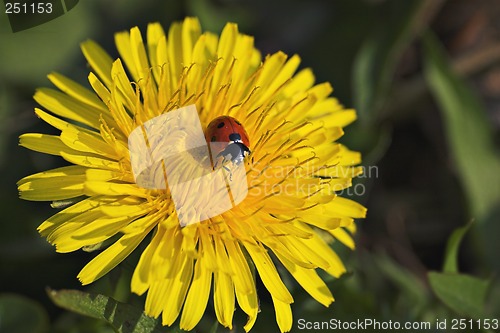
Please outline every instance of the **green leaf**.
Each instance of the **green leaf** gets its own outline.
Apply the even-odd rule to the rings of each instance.
[[[0,294],[0,333],[24,333],[28,332],[33,333],[41,333],[48,332],[49,320],[46,311],[36,302],[26,297],[14,294]]]
[[[397,264],[387,256],[379,256],[374,256],[375,262],[381,270],[402,292],[401,294],[409,298],[412,305],[412,310],[417,314],[424,309],[427,304],[428,294],[425,287],[420,279],[409,271]]]
[[[463,238],[473,223],[470,223],[465,226],[456,229],[451,235],[448,240],[445,253],[445,258],[443,266],[443,272],[448,273],[458,273],[458,252],[460,244]]]
[[[98,319],[104,320],[110,324],[116,332],[123,333],[149,333],[182,332],[178,329],[158,329],[160,324],[158,320],[147,316],[143,313],[143,310],[124,303],[119,302],[104,295],[87,293],[75,290],[63,290],[57,291],[48,289],[48,294],[54,303],[63,308],[83,315]]]
[[[500,204],[500,159],[495,150],[491,127],[487,120],[485,110],[469,88],[452,70],[438,41],[432,34],[428,33],[424,38],[425,64],[424,70],[426,79],[440,107],[444,120],[445,129],[447,137],[459,175],[465,189],[473,216],[481,223],[494,207]]]
[[[489,285],[489,281],[463,274],[447,273],[429,272],[428,277],[432,289],[438,298],[446,305],[459,314],[479,319],[485,316],[483,309],[487,290]]]
[[[417,36],[444,1],[440,0],[427,0],[423,1],[415,0],[397,1],[388,1],[381,7],[379,11],[395,13],[392,15],[387,15],[388,19],[379,20],[373,33],[365,40],[358,53],[353,66],[353,86],[355,106],[359,113],[360,120],[371,120],[381,108],[385,102],[390,89],[391,82],[399,59],[403,52],[413,39]]]
[[[216,320],[210,330],[210,333],[217,333],[218,327],[219,327],[219,323],[218,320]]]

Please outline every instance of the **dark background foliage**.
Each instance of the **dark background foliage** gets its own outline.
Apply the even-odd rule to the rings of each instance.
[[[115,58],[113,33],[138,25],[144,33],[148,22],[160,21],[166,29],[173,20],[181,20],[187,15],[200,17],[203,29],[219,33],[227,21],[237,22],[241,32],[255,36],[256,45],[263,55],[281,50],[289,54],[298,53],[302,58],[302,67],[312,67],[318,82],[330,81],[335,89],[334,94],[344,105],[358,109],[358,121],[348,127],[342,141],[352,149],[361,151],[366,172],[347,193],[368,207],[368,218],[358,221],[357,250],[353,253],[334,243],[350,272],[338,280],[327,280],[337,300],[328,310],[316,303],[284,274],[295,298],[293,331],[300,331],[296,320],[325,321],[336,318],[344,321],[369,318],[385,321],[431,322],[434,332],[436,320],[457,318],[474,319],[500,318],[499,252],[500,218],[500,26],[497,18],[500,13],[500,2],[493,0],[357,0],[313,1],[285,0],[191,0],[143,1],[83,0],[65,15],[39,26],[13,34],[3,10],[0,16],[0,225],[0,332],[111,332],[110,326],[104,322],[62,310],[48,298],[45,287],[83,290],[107,295],[142,307],[141,299],[128,295],[127,277],[134,263],[134,257],[89,288],[82,288],[76,279],[77,273],[93,255],[88,253],[57,254],[36,232],[36,227],[54,212],[48,203],[25,202],[18,199],[16,181],[29,174],[64,165],[61,159],[18,148],[18,135],[27,132],[56,133],[34,116],[32,95],[37,87],[50,86],[46,74],[57,71],[85,85],[89,69],[79,49],[79,43],[89,38],[96,40]],[[262,310],[254,330],[260,332],[277,330],[271,303],[262,295]],[[214,315],[210,305],[198,331],[207,332],[212,329]],[[241,333],[244,316],[238,310],[235,330]],[[454,230],[469,225],[468,230],[463,229],[450,238]],[[115,323],[110,324],[121,332],[129,332]]]

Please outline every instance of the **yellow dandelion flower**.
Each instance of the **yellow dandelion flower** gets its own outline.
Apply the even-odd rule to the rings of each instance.
[[[54,201],[53,206],[65,208],[42,223],[38,230],[60,252],[71,252],[109,240],[115,240],[83,268],[78,277],[84,285],[94,282],[118,265],[145,239],[148,243],[141,255],[131,281],[131,290],[140,295],[147,293],[144,312],[153,317],[162,316],[163,325],[171,325],[180,317],[180,328],[187,330],[193,329],[203,316],[212,290],[216,317],[222,325],[231,329],[236,302],[249,317],[244,330],[251,330],[260,309],[252,265],[272,297],[279,329],[283,332],[291,330],[293,298],[278,273],[276,265],[282,265],[312,297],[327,307],[334,299],[316,270],[320,268],[336,278],[346,271],[343,264],[322,235],[327,234],[353,249],[354,218],[363,218],[367,212],[364,207],[335,193],[350,186],[352,178],[360,174],[360,155],[335,142],[343,133],[342,128],[356,119],[355,111],[346,109],[331,95],[332,89],[328,83],[316,84],[310,68],[297,71],[301,58],[278,52],[262,59],[251,37],[238,32],[236,24],[227,23],[220,36],[202,31],[198,19],[188,18],[181,23],[174,23],[167,33],[156,23],[148,25],[146,44],[138,28],[116,34],[115,39],[120,58],[114,60],[92,40],[81,43],[83,53],[92,69],[88,77],[91,90],[59,74],[51,74],[47,77],[58,89],[40,88],[33,97],[43,108],[34,110],[41,119],[61,131],[60,135],[30,133],[20,136],[20,145],[35,151],[60,156],[72,165],[28,176],[18,182],[20,198],[37,201]],[[148,176],[169,186],[155,188],[142,185],[134,170],[155,154],[151,151],[138,160],[132,152],[130,141],[136,128],[144,133],[149,121],[183,108],[196,109],[202,129],[218,116],[231,116],[242,124],[248,136],[250,155],[243,158],[243,174],[222,178],[223,188],[237,193],[243,186],[243,195],[231,197],[231,209],[213,212],[207,217],[190,207],[221,202],[222,191],[207,195],[202,183],[177,188],[182,198],[174,202],[172,185],[174,177],[165,177],[173,170],[202,170],[202,174],[215,173],[206,160],[195,153],[188,153],[176,159],[157,163]],[[193,135],[185,131],[170,135],[150,126],[147,147],[153,149],[153,143],[178,152],[188,150]],[[230,171],[235,166],[230,156],[224,168]],[[186,216],[198,223],[178,223]],[[177,171],[178,183],[185,173]],[[178,213],[186,207],[186,214]]]

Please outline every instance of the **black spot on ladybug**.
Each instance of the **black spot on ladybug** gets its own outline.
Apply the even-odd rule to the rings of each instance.
[[[212,136],[211,138],[211,142],[215,142],[216,140],[216,136]]]
[[[225,123],[224,125],[224,122],[220,122],[217,126],[217,128],[221,128],[224,127]]]

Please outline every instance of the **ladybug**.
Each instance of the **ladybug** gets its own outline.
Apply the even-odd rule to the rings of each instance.
[[[215,169],[219,161],[222,157],[222,161],[221,165],[231,174],[231,171],[224,165],[231,161],[235,165],[241,164],[246,156],[250,154],[248,135],[240,122],[234,118],[229,116],[221,116],[212,120],[207,127],[205,134],[206,140],[210,148],[216,150],[211,152],[213,157],[217,153],[214,168]]]

